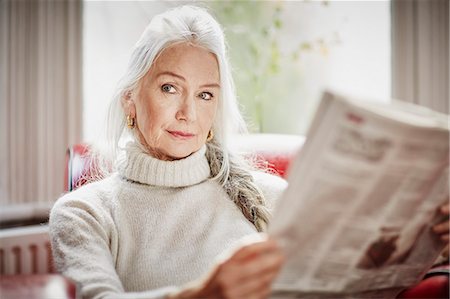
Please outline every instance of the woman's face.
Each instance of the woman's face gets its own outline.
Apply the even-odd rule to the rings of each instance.
[[[141,81],[137,90],[124,100],[125,113],[136,117],[136,128],[139,140],[154,157],[164,160],[172,160],[186,157],[200,149],[205,143],[215,117],[220,93],[220,82],[218,65],[215,55],[198,46],[184,43],[174,45],[163,50],[150,69]]]

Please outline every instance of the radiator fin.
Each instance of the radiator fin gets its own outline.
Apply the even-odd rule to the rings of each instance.
[[[0,275],[25,274],[46,274],[55,272],[53,265],[51,249],[48,233],[48,226],[34,226],[0,230]]]

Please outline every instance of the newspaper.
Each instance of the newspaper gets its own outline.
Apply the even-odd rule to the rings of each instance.
[[[279,201],[269,228],[269,234],[279,241],[287,256],[286,263],[274,285],[273,298],[290,296],[301,298],[358,298],[367,297],[384,298],[395,297],[399,291],[418,282],[443,250],[444,244],[431,230],[432,225],[444,220],[437,209],[449,199],[449,117],[418,106],[396,103],[383,105],[359,101],[325,92],[301,152],[292,164],[288,176],[289,186]]]

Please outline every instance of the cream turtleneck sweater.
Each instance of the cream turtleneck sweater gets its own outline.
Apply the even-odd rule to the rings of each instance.
[[[243,215],[217,182],[209,180],[210,170],[205,154],[206,146],[185,159],[174,161],[161,161],[146,154],[136,144],[128,144],[125,157],[119,165],[117,173],[103,180],[86,185],[65,195],[56,202],[50,214],[50,234],[54,259],[57,270],[80,284],[83,298],[107,299],[142,298],[161,298],[181,285],[199,278],[207,273],[213,265],[216,257],[244,236],[255,233],[256,229]],[[287,185],[285,181],[269,174],[254,173],[255,182],[261,189],[271,206]]]

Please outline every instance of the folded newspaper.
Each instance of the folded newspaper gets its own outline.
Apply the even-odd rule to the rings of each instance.
[[[416,105],[398,102],[379,104],[354,99],[325,92],[301,152],[293,162],[288,175],[289,186],[279,201],[269,228],[269,234],[279,240],[287,256],[286,263],[274,285],[273,298],[360,298],[365,297],[386,298],[395,297],[399,291],[418,282],[443,250],[444,244],[431,230],[432,225],[444,220],[437,209],[449,199],[449,117]]]

